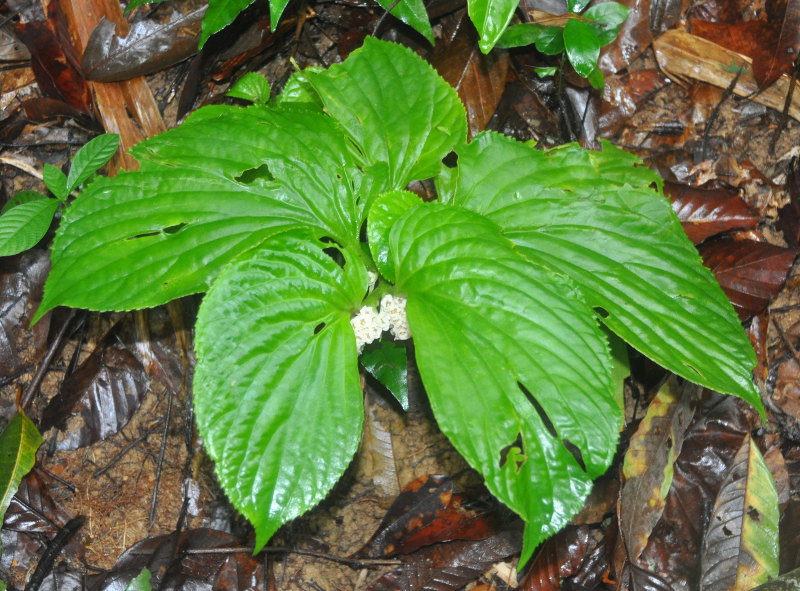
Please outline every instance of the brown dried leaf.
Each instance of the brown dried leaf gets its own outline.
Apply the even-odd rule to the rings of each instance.
[[[145,20],[134,23],[124,38],[117,35],[115,24],[103,17],[90,36],[81,61],[83,72],[87,79],[104,82],[120,81],[155,72],[179,62],[196,53],[201,21],[207,8],[203,6],[185,15],[175,11],[165,23],[159,23]]]
[[[788,168],[786,182],[786,190],[788,191],[790,200],[785,206],[778,211],[778,218],[776,222],[776,228],[783,233],[784,239],[789,246],[794,247],[800,245],[800,158],[796,157],[790,161]]]
[[[436,44],[432,63],[439,72],[457,91],[467,111],[470,137],[484,130],[495,111],[505,90],[509,61],[508,53],[504,51],[494,51],[484,55],[479,49],[477,43],[477,35],[471,22],[467,17],[466,11],[462,11],[456,21],[450,34]]]
[[[520,586],[520,591],[555,591],[561,588],[561,583],[564,578],[575,575],[582,563],[589,548],[589,529],[586,525],[578,527],[567,527],[551,538],[547,540],[537,552]]]
[[[651,0],[620,0],[620,3],[630,8],[630,13],[621,26],[617,38],[610,44],[602,48],[598,64],[602,71],[615,74],[625,69],[646,50],[651,46],[653,39],[650,23],[651,5]]]
[[[762,242],[740,241],[729,239],[722,239],[703,245],[700,250],[704,263],[714,274],[739,315],[744,320],[760,312],[780,290],[785,281],[797,253],[797,249],[789,249]]]
[[[751,229],[757,227],[760,219],[756,211],[740,198],[737,191],[724,188],[708,190],[667,182],[664,186],[665,194],[672,200],[672,207],[680,220],[685,232],[694,244],[698,244],[715,235],[734,229]]]
[[[624,459],[623,472],[626,481],[621,491],[619,505],[619,516],[620,531],[623,535],[631,562],[636,564],[664,510],[666,497],[672,483],[673,465],[681,450],[685,432],[692,417],[694,405],[700,388],[693,385],[681,386],[675,377],[671,377],[660,389],[649,405],[645,416],[632,437]]]

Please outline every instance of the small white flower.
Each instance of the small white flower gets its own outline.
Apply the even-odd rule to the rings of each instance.
[[[390,330],[395,339],[400,340],[404,340],[409,339],[411,335],[406,315],[406,306],[407,298],[400,296],[395,296],[388,294],[381,299],[381,313],[388,317],[390,326]]]
[[[364,306],[359,311],[350,321],[356,337],[356,343],[360,354],[364,346],[378,339],[381,335],[384,329],[385,320],[374,307]]]

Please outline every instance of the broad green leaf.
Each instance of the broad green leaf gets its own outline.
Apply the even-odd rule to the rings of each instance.
[[[76,154],[72,162],[67,181],[67,193],[71,192],[96,173],[99,168],[106,164],[116,151],[119,143],[119,136],[115,134],[102,134],[87,142]]]
[[[202,48],[210,36],[218,32],[233,22],[241,11],[245,10],[255,0],[209,0],[207,10],[201,25],[201,34],[199,42],[199,48]],[[289,0],[270,0],[270,6],[271,26],[274,31],[280,16]]]
[[[2,523],[6,511],[22,479],[33,467],[35,463],[35,454],[42,442],[42,438],[32,421],[22,412],[17,412],[7,424],[0,434],[0,523]]]
[[[380,5],[394,16],[404,23],[412,27],[424,37],[433,45],[435,42],[433,33],[423,0],[377,0]]]
[[[275,233],[297,226],[313,227],[344,245],[357,242],[366,204],[359,193],[367,192],[345,139],[334,122],[326,116],[301,109],[255,106],[247,108],[217,107],[201,110],[179,127],[136,146],[131,152],[141,161],[140,170],[93,181],[65,212],[51,252],[53,266],[36,319],[57,304],[99,310],[123,310],[157,305],[182,296],[205,291],[222,266]]]
[[[367,345],[360,358],[361,363],[365,370],[387,388],[404,410],[408,411],[408,362],[405,344],[384,340],[380,340],[370,345]]]
[[[420,197],[409,191],[399,190],[382,195],[374,201],[370,209],[367,225],[367,236],[372,257],[380,273],[391,282],[395,282],[395,272],[390,254],[388,241],[391,227],[395,221],[407,211],[421,203]]]
[[[226,95],[230,97],[237,98],[249,101],[253,103],[264,104],[270,100],[271,90],[268,80],[264,76],[254,72],[248,72],[243,76],[227,91]]]
[[[319,97],[308,80],[308,75],[312,73],[324,71],[322,68],[314,67],[308,67],[308,68],[294,72],[286,83],[281,92],[274,100],[278,104],[290,103],[295,104],[303,104],[322,113],[322,104]]]
[[[548,27],[535,23],[520,23],[522,24],[513,25],[507,28],[498,40],[496,46],[500,48],[512,48],[535,44]]]
[[[622,24],[629,15],[630,9],[624,5],[612,1],[610,2],[603,2],[590,7],[582,16],[594,21],[600,26],[600,30],[595,31],[602,46],[612,42],[616,37]]]
[[[563,31],[564,46],[568,59],[577,73],[584,77],[588,77],[597,66],[601,44],[599,39],[591,25],[579,19],[568,19]]]
[[[747,591],[777,576],[779,572],[779,522],[780,516],[777,491],[771,474],[756,444],[747,434],[718,493],[704,538],[701,556],[700,591]]]
[[[508,26],[519,3],[514,0],[467,0],[468,14],[480,37],[479,46],[483,53],[487,53],[493,48]]]
[[[390,241],[397,277],[396,291],[407,296],[407,317],[414,339],[417,364],[439,426],[466,460],[482,474],[490,491],[527,521],[522,563],[527,560],[538,543],[564,526],[581,506],[591,487],[591,480],[604,472],[612,459],[622,417],[614,396],[608,344],[592,313],[570,281],[524,259],[489,219],[458,207],[424,203],[406,213],[392,226]]]
[[[563,33],[564,29],[562,27],[554,26],[548,26],[542,32],[536,42],[536,46],[539,51],[547,55],[558,55],[565,51]]]
[[[68,196],[70,191],[68,190],[67,183],[67,176],[58,168],[46,162],[43,167],[43,180],[46,186],[59,200],[64,201]]]
[[[464,142],[466,137],[466,115],[456,91],[435,72],[432,67],[409,49],[402,46],[368,37],[361,48],[353,52],[344,63],[335,65],[324,71],[309,73],[307,78],[319,95],[326,111],[337,120],[361,150],[364,159],[368,164],[388,163],[388,175],[383,191],[404,188],[409,181],[428,178],[438,173],[442,166],[442,160],[456,145]]]
[[[32,248],[43,238],[51,224],[54,215],[60,203],[57,199],[44,198],[22,203],[8,210],[0,216],[0,256],[11,256]]]
[[[25,190],[19,192],[9,199],[0,210],[0,214],[4,214],[9,210],[21,204],[49,198],[47,196],[37,191],[31,190]]]
[[[642,353],[680,376],[718,391],[737,395],[760,410],[764,410],[750,375],[756,359],[732,307],[710,272],[704,267],[664,197],[648,187],[653,174],[642,167],[634,167],[635,158],[605,144],[601,153],[590,153],[572,145],[546,153],[497,134],[483,134],[458,151],[458,169],[444,173],[436,184],[441,198],[485,215],[502,227],[505,235],[519,246],[521,252],[530,259],[571,277],[608,327]]]
[[[233,505],[256,527],[256,553],[283,523],[302,514],[323,499],[351,461],[359,442],[363,413],[355,338],[350,322],[351,312],[358,307],[367,287],[367,275],[362,263],[345,251],[344,269],[323,251],[329,246],[304,229],[274,236],[250,255],[227,266],[213,283],[198,312],[196,347],[198,362],[194,382],[194,400],[198,427],[209,455],[215,460],[218,479]]]
[[[129,583],[125,589],[125,591],[152,591],[151,578],[151,573],[147,568],[143,568],[140,573]]]

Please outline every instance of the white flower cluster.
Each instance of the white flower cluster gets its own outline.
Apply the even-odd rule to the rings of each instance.
[[[405,340],[411,337],[406,315],[406,298],[387,294],[381,299],[380,310],[369,306],[362,307],[356,315],[350,321],[355,333],[358,352],[361,353],[365,345],[371,343],[379,338],[384,331],[390,330],[395,339]]]

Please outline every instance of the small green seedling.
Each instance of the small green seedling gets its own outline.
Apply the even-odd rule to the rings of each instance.
[[[584,0],[568,0],[569,12],[565,26],[551,26],[535,23],[524,23],[511,26],[502,34],[497,43],[498,47],[510,48],[533,45],[542,53],[549,55],[565,54],[576,73],[585,78],[596,88],[603,89],[604,77],[598,66],[598,61],[601,48],[615,40],[622,24],[629,14],[629,8],[616,2],[601,2],[584,11],[588,2]],[[537,68],[537,73],[542,76],[551,76],[557,71],[554,67]]]
[[[60,304],[96,310],[127,310],[159,305],[189,294],[206,292],[196,323],[197,365],[193,384],[197,426],[229,500],[255,526],[257,552],[282,524],[301,515],[325,497],[349,465],[359,445],[364,411],[358,362],[384,382],[405,407],[406,339],[413,338],[416,362],[438,424],[457,449],[483,477],[489,490],[526,521],[522,563],[539,543],[567,524],[614,456],[624,416],[619,391],[626,342],[673,372],[762,408],[750,375],[756,359],[733,309],[685,234],[661,191],[661,180],[631,155],[605,142],[599,153],[572,144],[545,152],[497,133],[481,133],[468,143],[466,114],[457,94],[429,65],[407,48],[369,38],[340,65],[295,73],[280,96],[264,104],[266,85],[245,93],[257,103],[247,107],[216,105],[197,110],[180,126],[132,148],[140,169],[93,181],[65,211],[52,248],[52,268],[36,319]],[[433,178],[439,200],[427,203],[405,189],[411,181]],[[455,167],[443,164],[455,152]]]
[[[8,201],[0,212],[0,256],[11,256],[32,248],[43,238],[49,228],[58,209],[65,205],[70,194],[87,181],[112,157],[118,146],[118,136],[114,134],[104,134],[91,140],[75,154],[68,176],[51,164],[45,164],[43,170],[43,181],[53,197],[31,190],[20,192]]]

